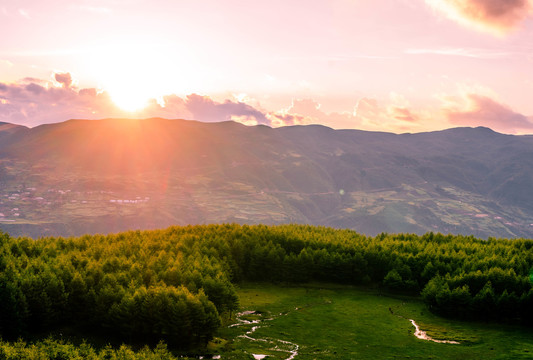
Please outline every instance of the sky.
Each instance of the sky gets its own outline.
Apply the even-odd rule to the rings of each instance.
[[[337,129],[358,129],[399,133],[430,131],[462,126],[485,126],[499,132],[513,134],[533,134],[533,0],[272,0],[268,1],[240,0],[0,0],[0,121],[33,127],[41,124],[59,122],[74,118],[95,119],[114,117],[146,118],[151,117],[180,118],[210,122],[231,120],[250,125],[262,124],[274,127],[304,124],[321,124]]]

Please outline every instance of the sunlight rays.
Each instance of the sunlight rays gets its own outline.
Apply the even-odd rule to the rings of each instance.
[[[190,59],[180,53],[188,53],[182,47],[179,51],[168,46],[152,42],[148,44],[127,40],[115,40],[104,45],[100,45],[90,58],[89,65],[94,77],[100,82],[100,86],[109,93],[113,102],[121,109],[130,112],[135,112],[141,110],[147,106],[150,99],[159,99],[164,95],[181,91],[186,92],[189,85],[192,81],[191,76],[191,68]]]

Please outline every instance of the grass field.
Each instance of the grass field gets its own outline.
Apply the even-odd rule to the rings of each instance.
[[[246,284],[239,289],[241,309],[261,312],[241,317],[249,321],[260,320],[259,324],[247,324],[221,329],[218,341],[225,345],[212,350],[223,359],[253,359],[253,355],[268,355],[267,359],[288,359],[297,351],[296,359],[510,359],[533,359],[533,329],[495,324],[473,323],[447,320],[429,313],[423,303],[415,298],[380,295],[378,291],[321,284],[307,285],[303,287],[288,287],[260,284]],[[414,335],[415,328],[408,319],[413,320],[434,339],[459,341],[459,345],[438,343],[417,339]],[[253,326],[259,326],[255,331],[250,332]]]

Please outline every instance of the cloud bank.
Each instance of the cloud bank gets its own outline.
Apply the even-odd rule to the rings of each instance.
[[[443,110],[448,120],[452,125],[459,126],[485,126],[499,132],[516,133],[531,133],[533,130],[533,119],[512,110],[508,107],[486,96],[478,94],[467,94],[456,103],[452,103],[445,108]]]
[[[110,117],[157,117],[193,119],[208,122],[233,120],[253,125],[261,124],[272,125],[265,113],[245,103],[227,100],[223,102],[217,102],[208,97],[195,94],[189,95],[184,99],[175,95],[164,96],[159,102],[152,98],[147,107],[134,113],[124,111],[115,105],[108,93],[92,88],[79,89],[73,86],[74,82],[70,73],[54,73],[53,77],[54,83],[38,79],[28,78],[23,79],[16,83],[6,84],[0,82],[0,121],[24,125],[32,127],[41,124],[59,122],[74,118],[95,119]]]
[[[472,27],[477,30],[489,32],[498,35],[504,34],[515,28],[527,17],[531,14],[531,4],[530,0],[425,0],[427,4],[445,15],[445,16],[466,26]]]
[[[153,98],[144,109],[133,113],[122,110],[115,105],[108,93],[92,88],[78,89],[70,73],[54,73],[52,82],[28,77],[16,83],[0,83],[0,122],[5,122],[30,126],[59,122],[74,118],[85,119],[97,119],[113,117],[148,118],[153,117],[191,119],[205,122],[234,121],[249,125],[263,124],[274,127],[295,125],[320,124],[339,129],[357,129],[377,131],[406,132],[415,132],[437,130],[457,126],[486,126],[503,133],[533,133],[533,118],[520,114],[495,99],[495,95],[481,89],[472,88],[460,89],[459,95],[441,95],[436,98],[441,102],[431,109],[421,109],[414,107],[403,95],[392,92],[387,99],[378,100],[370,97],[364,97],[356,100],[353,109],[343,112],[327,112],[322,109],[320,103],[312,99],[294,99],[287,108],[276,110],[264,110],[256,100],[250,99],[216,101],[209,97],[196,94],[186,96],[168,95],[157,100]]]
[[[107,93],[101,93],[93,89],[86,89],[78,90],[70,88],[71,80],[66,76],[59,76],[57,80],[62,86],[53,86],[52,84],[34,79],[24,79],[17,83],[11,84],[0,83],[0,121],[30,126],[34,126],[45,123],[52,123],[67,120],[73,118],[84,118],[91,119],[114,116],[121,116],[122,112],[112,102]]]
[[[208,97],[195,94],[187,96],[185,104],[188,111],[193,114],[194,118],[203,121],[210,122],[228,120],[240,120],[240,122],[247,122],[251,124],[260,124],[269,125],[270,121],[263,112],[257,110],[251,106],[241,102],[234,102],[226,99],[223,103],[217,103]]]

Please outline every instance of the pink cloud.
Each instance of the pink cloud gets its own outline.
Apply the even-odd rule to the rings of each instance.
[[[354,111],[357,117],[361,122],[362,128],[370,130],[404,132],[411,132],[431,130],[441,128],[439,120],[429,117],[418,109],[413,108],[403,96],[395,93],[391,93],[386,104],[381,106],[376,99],[368,98],[361,98],[357,103]]]
[[[70,73],[66,72],[67,73],[57,72],[55,74],[54,72],[54,77],[55,81],[56,81],[64,87],[67,88],[71,87],[73,80],[72,82],[72,77]]]
[[[314,124],[322,124],[336,128],[355,128],[361,125],[359,119],[354,116],[353,112],[341,112],[343,113],[333,112],[327,113],[322,110],[320,103],[312,99],[293,99],[291,106],[277,113],[276,114],[278,120],[283,120],[285,121],[278,126],[291,125]]]
[[[214,101],[210,98],[206,96],[201,96],[196,94],[192,94],[187,96],[185,103],[186,109],[192,114],[195,119],[207,122],[232,120],[235,118],[239,118],[254,119],[257,124],[270,124],[269,120],[264,113],[247,104],[240,102],[234,102],[230,100],[226,100],[222,103]]]
[[[217,102],[208,97],[195,94],[189,95],[184,99],[175,95],[167,95],[158,101],[151,99],[147,107],[135,113],[127,112],[117,107],[113,102],[108,93],[99,91],[93,88],[79,89],[73,86],[73,80],[70,73],[54,73],[53,78],[60,86],[55,86],[49,82],[40,79],[26,78],[16,83],[6,84],[0,83],[0,121],[30,126],[34,126],[45,123],[59,122],[74,118],[95,119],[110,117],[158,117],[194,119],[207,122],[233,120],[250,123],[271,125],[271,121],[264,112],[244,103],[227,100],[223,102]]]
[[[146,118],[153,117],[172,118],[176,118],[193,119],[194,115],[187,110],[187,104],[185,100],[180,97],[176,95],[172,94],[173,95],[166,95],[161,98],[159,102],[155,99],[151,99],[148,104],[148,106],[136,113],[138,116]]]
[[[376,99],[368,98],[361,98],[357,103],[354,110],[356,115],[357,116],[366,121],[377,118],[380,110]]]
[[[487,126],[504,133],[531,133],[533,129],[533,119],[516,112],[488,96],[478,94],[474,91],[463,92],[462,95],[440,97],[443,103],[440,107],[428,110],[413,108],[407,99],[401,95],[392,92],[382,105],[374,98],[360,98],[352,111],[342,112],[326,112],[321,109],[320,103],[312,99],[294,99],[289,107],[276,111],[265,111],[258,102],[253,106],[242,101],[229,100],[217,101],[207,96],[192,94],[185,97],[174,95],[166,95],[159,99],[151,99],[145,108],[135,113],[127,112],[117,107],[113,102],[108,93],[92,88],[79,89],[72,85],[74,81],[70,73],[55,73],[52,78],[56,81],[56,87],[52,82],[27,77],[16,83],[0,83],[0,121],[30,126],[64,121],[72,118],[89,119],[97,119],[113,117],[147,118],[151,117],[176,118],[213,122],[233,120],[248,125],[264,124],[275,127],[295,125],[320,124],[339,129],[359,129],[376,131],[411,132],[434,130],[452,126]]]
[[[409,109],[405,107],[393,106],[389,107],[389,111],[392,117],[396,119],[401,121],[412,122],[417,122],[420,118]]]
[[[416,110],[411,108],[408,101],[402,96],[395,93],[391,93],[390,98],[386,101],[384,106],[380,106],[376,99],[368,98],[362,98],[358,100],[352,111],[338,112],[326,112],[321,109],[321,104],[312,99],[294,99],[289,107],[279,112],[270,114],[273,124],[277,126],[319,123],[338,129],[357,129],[400,132],[409,131],[421,131],[430,128],[433,123],[426,117],[419,114]]]
[[[124,113],[114,105],[107,93],[100,93],[93,89],[83,89],[78,91],[66,86],[71,84],[65,75],[61,80],[66,87],[56,87],[44,81],[32,79],[24,79],[20,83],[6,84],[0,84],[0,121],[30,126],[67,120],[73,118],[83,118],[92,119],[113,116],[120,116]]]
[[[465,25],[473,27],[479,30],[502,34],[516,27],[530,14],[531,4],[529,0],[426,0],[426,3],[445,14],[449,18]]]
[[[457,126],[486,126],[496,131],[507,133],[530,133],[533,129],[533,124],[532,119],[514,111],[510,108],[486,96],[477,94],[467,94],[462,103],[453,103],[444,108],[445,115],[450,123]]]
[[[312,99],[293,99],[291,106],[287,109],[287,113],[297,114],[318,119],[323,118],[327,115],[324,112],[320,110],[320,104]]]
[[[267,116],[271,121],[272,125],[275,127],[285,126],[302,125],[317,123],[324,123],[328,116],[327,114],[319,110],[321,104],[311,99],[293,99],[291,104],[288,108],[268,113]]]
[[[271,113],[267,115],[270,120],[272,125],[276,127],[285,126],[299,125],[303,125],[312,123],[312,119],[298,114],[278,113]]]

